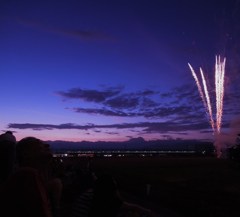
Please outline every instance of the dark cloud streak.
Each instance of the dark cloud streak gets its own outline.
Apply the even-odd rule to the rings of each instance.
[[[122,111],[114,111],[106,109],[100,109],[84,108],[73,108],[74,111],[78,113],[83,113],[99,115],[110,116],[127,117],[134,117],[139,116],[138,114],[134,113],[126,113]]]
[[[99,40],[116,41],[116,39],[108,34],[102,31],[87,30],[79,29],[73,29],[61,28],[51,27],[48,25],[41,22],[23,19],[24,18],[16,18],[17,22],[22,25],[32,28],[41,30],[46,32],[55,33],[60,35],[64,35],[81,39],[82,40]]]
[[[70,123],[62,124],[58,125],[48,124],[36,124],[26,123],[22,124],[14,123],[10,123],[7,128],[20,129],[45,130],[52,130],[56,129],[60,130],[73,129],[81,130],[100,129],[125,129],[142,128],[144,132],[152,133],[159,132],[180,132],[188,130],[203,130],[207,128],[207,124],[204,122],[197,123],[195,124],[191,124],[185,123],[185,124],[170,122],[140,122],[136,123],[126,123],[120,124],[98,125],[93,124],[83,125],[78,125]]]
[[[89,89],[89,90],[78,88],[73,88],[67,91],[57,91],[56,93],[65,99],[77,99],[86,101],[90,102],[94,102],[98,103],[103,102],[107,99],[116,95],[121,91],[121,88],[111,88],[104,90],[101,91],[97,90],[93,90]]]

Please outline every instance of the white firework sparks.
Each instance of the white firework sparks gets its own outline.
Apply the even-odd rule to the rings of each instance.
[[[216,104],[216,117],[215,124],[213,118],[212,107],[208,90],[205,77],[201,67],[200,70],[202,81],[202,87],[197,76],[191,65],[188,63],[190,69],[194,78],[200,95],[202,99],[203,103],[208,115],[210,124],[216,137],[218,137],[221,131],[221,130],[223,111],[224,88],[225,67],[226,63],[226,58],[224,58],[222,62],[220,56],[216,56],[215,69],[215,84]],[[220,148],[217,141],[215,144],[217,151],[218,158],[220,155],[221,150],[221,146]]]

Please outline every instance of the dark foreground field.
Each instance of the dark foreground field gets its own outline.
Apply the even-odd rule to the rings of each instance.
[[[98,174],[104,171],[112,174],[116,179],[125,199],[133,202],[137,202],[154,210],[161,216],[198,217],[234,217],[240,216],[240,169],[232,162],[228,160],[218,159],[213,157],[209,158],[191,157],[182,158],[178,157],[154,157],[150,158],[130,157],[128,158],[92,158],[91,164],[94,171]],[[85,162],[82,158],[79,163],[84,166]],[[147,195],[147,186],[150,187],[150,191]]]

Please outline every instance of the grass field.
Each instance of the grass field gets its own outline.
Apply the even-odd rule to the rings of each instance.
[[[91,164],[94,171],[98,174],[102,172],[107,172],[112,174],[117,180],[120,189],[127,198],[133,202],[137,202],[153,209],[161,215],[166,216],[195,217],[234,217],[240,216],[240,170],[232,161],[221,159],[217,159],[213,157],[206,158],[196,157],[188,157],[184,158],[178,157],[154,157],[150,158],[136,157],[131,157],[127,158],[93,158]],[[147,196],[147,185],[150,186],[150,192]],[[84,161],[79,163],[84,165]]]

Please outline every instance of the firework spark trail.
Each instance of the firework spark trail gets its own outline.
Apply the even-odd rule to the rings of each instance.
[[[225,69],[226,57],[221,63],[220,56],[218,58],[216,55],[215,72],[215,83],[216,101],[216,128],[218,135],[220,132],[222,122],[223,106],[224,88],[224,81]]]
[[[223,111],[223,107],[224,89],[224,83],[225,67],[226,59],[225,57],[223,61],[221,61],[220,56],[216,56],[215,71],[215,83],[216,103],[216,123],[214,123],[211,104],[209,94],[207,87],[206,80],[203,72],[201,68],[200,69],[201,76],[202,80],[202,84],[204,89],[204,93],[203,91],[199,81],[195,72],[190,64],[188,63],[189,66],[193,76],[196,82],[199,92],[200,95],[202,99],[210,120],[210,124],[214,132],[214,133],[219,134],[221,129]]]
[[[204,104],[205,108],[207,108],[207,104],[205,99],[204,94],[202,90],[202,88],[200,84],[199,80],[194,70],[190,64],[188,63],[190,69],[195,80],[196,84],[197,85],[200,96],[201,97]]]
[[[209,116],[210,122],[211,128],[212,126],[213,131],[215,131],[214,128],[215,130],[214,122],[213,118],[212,109],[211,103],[208,90],[207,87],[206,80],[203,72],[201,68],[200,67],[200,71],[203,85],[204,89],[204,91],[206,99],[206,103]]]
[[[215,123],[214,123],[211,104],[209,94],[207,87],[206,80],[204,76],[204,74],[201,68],[200,69],[201,76],[202,80],[202,84],[204,89],[204,93],[203,91],[199,81],[196,74],[190,64],[188,63],[189,66],[193,76],[196,82],[199,92],[209,116],[210,120],[210,124],[212,127],[215,136],[215,140],[214,144],[216,148],[217,153],[217,157],[221,157],[222,153],[222,147],[221,142],[219,142],[221,128],[222,122],[223,109],[224,87],[225,66],[226,62],[226,58],[224,58],[221,62],[220,56],[216,56],[215,69],[215,83],[216,105],[216,118]]]
[[[201,71],[202,79],[203,80],[204,92],[203,91],[201,85],[197,76],[194,70],[190,64],[188,63],[190,69],[195,80],[196,84],[197,85],[200,96],[202,99],[203,103],[208,115],[210,120],[210,124],[214,132],[214,123],[212,115],[212,110],[210,100],[208,93],[206,82],[202,71],[200,68]],[[204,94],[205,91],[205,96]]]

